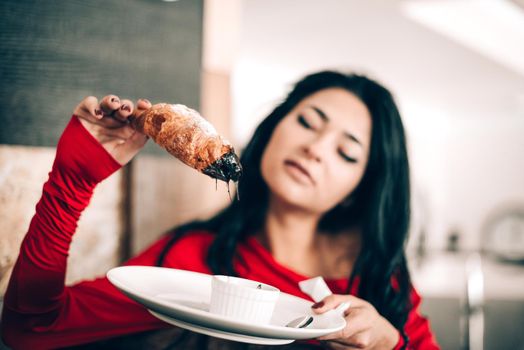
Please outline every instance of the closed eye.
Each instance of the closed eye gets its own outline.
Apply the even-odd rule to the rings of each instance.
[[[298,121],[304,128],[309,129],[313,129],[313,128],[306,120],[302,115],[299,115],[298,117]]]
[[[357,159],[351,157],[346,154],[340,149],[337,150],[337,151],[340,156],[346,161],[352,163],[357,163]]]

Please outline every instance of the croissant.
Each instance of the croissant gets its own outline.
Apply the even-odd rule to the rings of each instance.
[[[242,174],[242,169],[239,159],[230,143],[219,135],[213,126],[196,111],[180,104],[173,104],[159,103],[137,116],[130,119],[131,126],[136,130],[141,132],[152,138],[155,142],[181,161],[187,165],[213,178],[228,182],[232,180],[237,182]]]

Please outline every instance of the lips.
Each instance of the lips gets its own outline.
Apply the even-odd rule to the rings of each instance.
[[[299,163],[295,161],[287,159],[284,162],[285,165],[292,166],[299,170],[302,173],[308,177],[313,184],[315,184],[315,182],[308,170]]]

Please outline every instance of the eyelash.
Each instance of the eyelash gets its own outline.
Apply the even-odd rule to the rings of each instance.
[[[300,116],[299,114],[298,119],[299,124],[301,124],[304,128],[309,129],[313,129],[312,127],[301,114]]]
[[[354,158],[347,156],[342,150],[338,149],[337,152],[345,161],[352,163],[357,163],[357,160]],[[304,128],[313,130],[312,126],[306,121],[306,119],[301,115],[298,116],[298,121]]]
[[[352,158],[348,156],[343,152],[339,149],[338,148],[337,153],[346,161],[352,163],[357,163],[357,159],[353,158]]]

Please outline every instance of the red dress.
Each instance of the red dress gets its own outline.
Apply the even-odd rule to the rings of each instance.
[[[90,201],[93,190],[98,183],[121,167],[83,127],[77,118],[73,117],[58,144],[56,158],[30,226],[21,246],[20,252],[5,296],[2,317],[2,337],[7,345],[16,349],[39,349],[63,347],[86,343],[132,333],[162,328],[170,326],[152,316],[146,309],[119,292],[105,277],[90,281],[85,281],[69,287],[64,286],[67,258],[70,245],[79,217]],[[298,289],[298,282],[308,278],[280,265],[256,239],[251,237],[239,245],[238,253],[241,258],[234,264],[240,276],[277,286],[283,292],[310,299]],[[212,273],[205,262],[206,252],[213,239],[213,234],[206,232],[194,232],[178,241],[166,256],[164,266],[206,273]],[[419,314],[420,297],[413,289],[412,296],[414,305],[404,329],[409,338],[409,349],[437,349],[427,320]],[[154,265],[160,252],[167,242],[166,236],[137,256],[127,261],[124,265]],[[326,281],[334,293],[344,293],[347,287],[347,279]],[[356,295],[356,285],[350,293]],[[403,344],[399,336],[398,348]],[[240,262],[245,260],[249,265]]]

